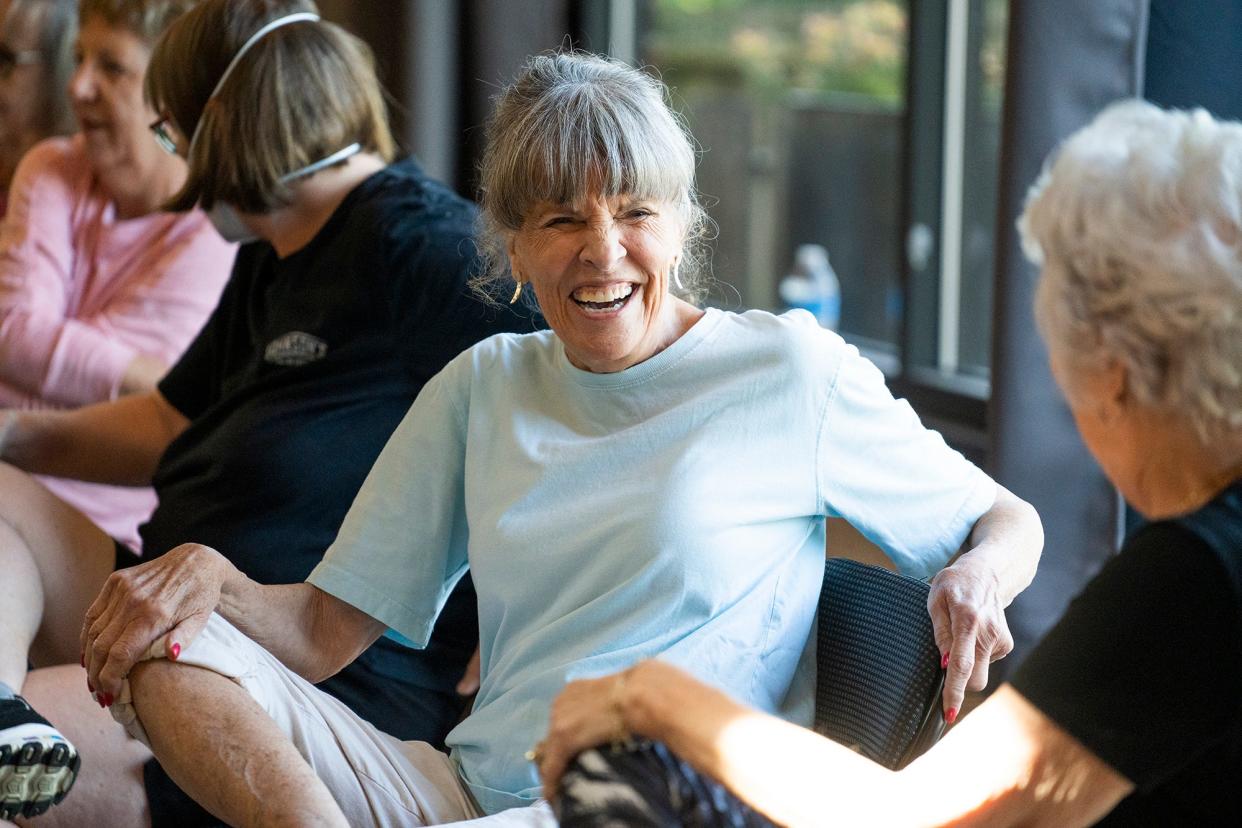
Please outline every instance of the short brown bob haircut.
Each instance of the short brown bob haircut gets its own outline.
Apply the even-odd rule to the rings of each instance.
[[[111,27],[125,29],[140,38],[148,47],[152,46],[173,21],[194,6],[196,0],[81,0],[79,6],[79,21],[84,22],[93,17],[98,17]]]
[[[264,213],[289,204],[292,194],[278,179],[355,143],[389,161],[395,149],[371,51],[360,40],[327,21],[293,23],[270,31],[245,54],[214,98],[208,99],[231,60],[245,42],[265,24],[289,14],[318,11],[310,0],[205,0],[171,26],[155,47],[146,77],[146,94],[155,109],[169,117],[188,142],[202,118],[202,126],[188,160],[187,182],[165,207],[180,212],[199,205],[207,209],[220,200],[248,213]]]

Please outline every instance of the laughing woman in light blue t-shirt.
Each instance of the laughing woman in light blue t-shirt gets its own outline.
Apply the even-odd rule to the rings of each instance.
[[[325,824],[436,824],[493,814],[540,800],[538,768],[523,756],[546,729],[549,703],[568,680],[610,674],[647,658],[662,658],[759,709],[809,724],[814,677],[803,657],[825,561],[816,529],[828,515],[846,518],[885,550],[905,573],[933,579],[929,609],[949,668],[944,705],[951,720],[967,687],[982,687],[989,663],[1012,647],[1001,611],[1033,575],[1043,536],[1034,512],[922,427],[908,405],[892,398],[876,368],[806,314],[730,313],[700,308],[700,249],[706,219],[695,198],[693,148],[657,81],[621,63],[582,54],[549,54],[532,59],[497,104],[483,169],[485,288],[500,284],[513,301],[536,301],[552,331],[490,338],[462,354],[424,388],[372,471],[326,558],[305,584],[269,587],[247,581],[211,550],[193,545],[116,577],[89,617],[88,645],[119,629],[126,644],[91,674],[94,685],[117,696],[116,715],[149,744],[177,782],[215,813],[235,825],[315,817]],[[328,703],[308,683],[335,672],[388,629],[424,645],[446,596],[469,568],[479,599],[481,684],[472,714],[449,737],[451,757],[394,738]],[[497,818],[526,825],[552,821],[542,804]],[[179,644],[178,661],[149,661],[123,681],[143,653],[169,653]]]

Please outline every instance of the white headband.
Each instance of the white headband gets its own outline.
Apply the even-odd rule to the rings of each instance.
[[[298,179],[309,176],[323,169],[339,163],[361,152],[362,148],[360,143],[356,142],[324,158],[294,172],[284,175],[278,179],[278,183],[285,184]]]
[[[207,100],[207,104],[217,96],[221,88],[237,65],[244,56],[259,40],[272,31],[283,26],[299,22],[316,22],[320,20],[319,15],[308,12],[301,12],[288,15],[269,22],[256,31],[239,49],[225,69]],[[204,118],[201,113],[188,147],[191,152],[202,126]],[[205,103],[204,114],[206,109]]]

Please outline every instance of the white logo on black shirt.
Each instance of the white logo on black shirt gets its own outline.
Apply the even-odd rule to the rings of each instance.
[[[327,343],[311,334],[298,331],[294,331],[285,334],[270,342],[265,349],[264,354],[265,361],[272,364],[286,366],[301,366],[322,358],[327,354]]]

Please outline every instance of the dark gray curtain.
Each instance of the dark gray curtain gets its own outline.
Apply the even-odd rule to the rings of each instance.
[[[492,97],[512,78],[529,55],[557,47],[578,36],[578,5],[572,0],[388,0],[362,3],[355,0],[318,0],[324,15],[366,39],[375,54],[380,76],[395,105],[391,109],[394,130],[405,150],[416,154],[427,170],[470,198],[476,196],[476,170],[483,143],[483,125],[491,109]]]
[[[530,0],[516,4],[510,0],[460,0],[462,8],[461,122],[463,127],[457,174],[458,190],[473,197],[477,182],[477,164],[483,148],[483,127],[492,107],[492,99],[515,75],[530,55],[568,43],[573,22],[570,0]]]
[[[1035,180],[1047,155],[1063,138],[1081,126],[1110,101],[1142,93],[1148,0],[1014,0],[1011,5],[1006,111],[1003,133],[998,252],[990,411],[992,471],[999,482],[1035,506],[1043,519],[1046,539],[1044,555],[1036,580],[1012,605],[1008,616],[1016,644],[1014,655],[997,665],[996,680],[1002,680],[1065,610],[1067,604],[1117,547],[1120,501],[1088,455],[1050,375],[1045,352],[1035,327],[1032,309],[1036,271],[1024,260],[1014,226],[1029,185]]]
[[[1148,99],[1163,106],[1182,108],[1204,107],[1219,118],[1242,119],[1242,0],[1151,0],[1144,94]]]

